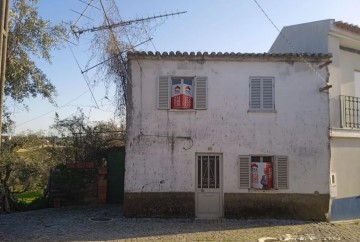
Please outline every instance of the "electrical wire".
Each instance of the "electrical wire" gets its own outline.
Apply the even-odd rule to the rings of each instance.
[[[117,57],[122,54],[127,52],[132,49],[131,48],[120,52],[120,53],[117,54],[112,56],[113,57],[108,58],[101,62],[93,66],[86,69],[87,70],[82,71],[82,74],[89,71],[90,70],[100,65],[101,65],[110,60]],[[152,40],[152,38],[149,38],[149,39],[142,42],[136,45],[135,47],[139,46],[147,42]]]
[[[327,82],[324,77],[320,75],[317,71],[304,57],[299,51],[297,51],[293,44],[289,41],[287,37],[286,37],[272,20],[262,7],[258,2],[257,0],[253,0],[253,1],[258,7],[262,12],[268,20],[279,33],[279,34],[287,43],[293,51],[294,52],[298,54],[303,61],[319,78],[325,82]]]
[[[107,23],[110,27],[108,29],[110,32],[114,41],[115,41],[117,45],[116,46],[118,50],[119,54],[121,51],[121,47],[120,49],[119,44],[115,34],[111,26],[110,26],[111,24],[109,18],[107,14],[102,0],[100,0],[101,7],[102,9]],[[119,56],[121,60],[120,62],[125,73],[127,81],[131,82],[131,81],[126,70],[124,62],[125,62],[122,57],[121,55]],[[129,41],[130,45],[132,44]],[[115,5],[116,7],[116,4]]]
[[[63,105],[56,108],[50,111],[33,118],[29,120],[28,120],[16,125],[16,127],[18,127],[35,120],[37,119],[45,116],[48,115],[48,114],[60,109],[66,107],[70,104],[78,99],[90,91],[87,90],[81,94],[68,102]]]
[[[85,8],[78,18],[75,22],[73,26],[75,26],[80,20],[85,13],[89,7],[89,6],[93,6],[90,4],[95,0],[90,0],[90,1]],[[72,31],[72,27],[71,30],[68,32],[67,37]]]
[[[87,77],[82,70],[80,65],[70,45],[68,43],[68,46],[72,54],[72,55],[76,62],[78,67],[79,68],[82,75],[87,85],[90,92],[95,103],[97,108],[99,109],[99,106],[96,100],[92,90],[90,86],[89,79],[88,81]]]

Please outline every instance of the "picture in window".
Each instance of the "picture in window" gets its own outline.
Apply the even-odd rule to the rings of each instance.
[[[257,189],[263,189],[265,190],[274,188],[273,183],[273,157],[269,156],[251,156],[251,187]]]
[[[193,109],[193,79],[189,78],[174,78],[172,79],[171,96],[171,108],[174,109]]]

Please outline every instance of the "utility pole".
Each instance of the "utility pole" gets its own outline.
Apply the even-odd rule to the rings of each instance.
[[[0,12],[0,136],[0,146],[1,148],[2,138],[2,127],[3,117],[4,107],[3,109],[4,103],[4,93],[5,83],[6,75],[5,77],[6,71],[7,49],[8,32],[9,12],[9,4],[10,0],[0,0],[1,7]]]

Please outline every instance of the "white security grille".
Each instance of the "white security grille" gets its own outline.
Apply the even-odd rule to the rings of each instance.
[[[220,156],[216,155],[204,155],[200,156],[200,155],[196,158],[198,158],[198,188],[219,188],[220,186]]]

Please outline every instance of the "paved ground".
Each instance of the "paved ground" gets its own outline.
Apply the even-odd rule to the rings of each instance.
[[[256,241],[262,237],[274,237],[281,241],[360,241],[360,224],[338,224],[318,223],[295,221],[267,220],[209,220],[177,219],[126,219],[122,217],[122,209],[118,206],[93,206],[91,207],[75,207],[56,209],[48,209],[29,212],[0,215],[0,241],[123,241],[242,241]],[[90,218],[110,218],[110,221],[95,222]]]

